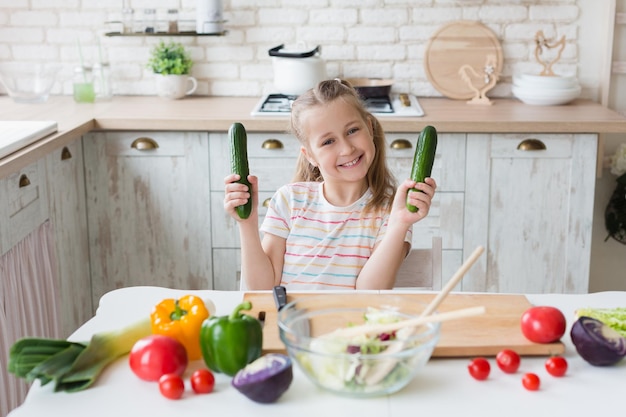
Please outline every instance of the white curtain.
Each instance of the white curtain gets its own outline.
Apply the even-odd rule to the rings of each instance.
[[[0,416],[6,416],[10,410],[22,403],[26,395],[28,386],[7,371],[8,353],[13,343],[22,337],[35,337],[56,338],[60,337],[56,267],[52,232],[49,222],[45,222],[11,249],[0,257],[0,346],[1,350],[0,365]]]

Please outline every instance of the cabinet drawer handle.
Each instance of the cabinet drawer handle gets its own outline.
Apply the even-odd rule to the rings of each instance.
[[[157,142],[151,138],[145,137],[141,137],[134,140],[131,145],[131,148],[139,150],[151,150],[159,148],[159,146]]]
[[[268,198],[264,200],[262,205],[266,208],[269,207],[271,199],[272,198]]]
[[[19,179],[19,188],[23,188],[29,186],[31,183],[29,179],[26,174],[22,174]]]
[[[519,150],[526,151],[530,151],[545,150],[547,149],[545,144],[540,140],[538,139],[530,138],[524,140],[518,144],[517,149]]]
[[[396,139],[390,144],[391,149],[398,149],[396,150],[405,149],[411,149],[412,145],[410,141],[406,139]]]
[[[262,149],[270,150],[275,149],[281,149],[284,147],[281,141],[276,139],[266,139],[262,144]]]
[[[61,154],[61,160],[68,160],[72,158],[72,154],[71,153],[67,147],[63,147]]]

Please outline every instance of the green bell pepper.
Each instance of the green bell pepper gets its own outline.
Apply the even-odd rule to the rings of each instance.
[[[250,310],[253,306],[248,300],[237,306],[229,316],[211,316],[203,322],[200,333],[200,345],[204,361],[211,370],[233,376],[247,365],[262,355],[262,327],[260,321],[249,315],[240,313],[244,310]]]

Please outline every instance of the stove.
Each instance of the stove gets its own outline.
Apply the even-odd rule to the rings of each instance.
[[[377,117],[419,117],[424,116],[424,112],[415,96],[407,94],[392,94],[388,96],[376,97],[365,99],[366,108]],[[290,113],[291,105],[297,96],[293,95],[273,94],[269,94],[261,98],[251,113],[252,116],[288,116]]]

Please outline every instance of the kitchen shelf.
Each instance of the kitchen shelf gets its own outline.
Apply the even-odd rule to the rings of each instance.
[[[177,33],[159,32],[149,33],[141,32],[131,33],[111,32],[105,33],[105,36],[113,37],[117,36],[124,37],[137,37],[160,36],[168,36],[172,37],[189,36],[225,36],[227,32],[225,29],[225,31],[214,33],[198,33],[195,31],[181,31]]]

